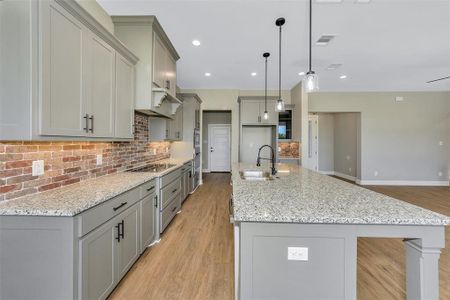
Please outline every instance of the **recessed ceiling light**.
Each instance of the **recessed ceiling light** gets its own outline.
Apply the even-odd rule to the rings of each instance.
[[[305,72],[300,72],[297,74],[301,76],[305,75]]]
[[[331,64],[325,69],[328,70],[335,70],[342,66],[342,64],[336,63],[335,64]]]
[[[252,71],[251,76],[256,76],[258,74],[255,72],[253,72]]]
[[[355,3],[368,3],[372,0],[355,0]]]
[[[207,72],[204,74],[206,77],[210,77],[211,75],[211,73]]]
[[[342,79],[346,79],[347,77],[347,75],[342,75],[338,78]]]
[[[202,43],[198,40],[193,40],[192,43],[194,46],[200,46],[201,44]]]

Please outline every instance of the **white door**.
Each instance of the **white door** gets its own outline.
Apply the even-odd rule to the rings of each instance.
[[[310,115],[308,121],[308,131],[309,145],[308,154],[309,168],[313,170],[318,171],[318,164],[319,160],[318,155],[319,146],[318,143],[318,116],[316,115]]]
[[[209,168],[211,172],[229,172],[231,169],[231,161],[230,157],[231,153],[230,149],[231,143],[231,125],[221,125],[211,124],[208,126],[209,156]]]

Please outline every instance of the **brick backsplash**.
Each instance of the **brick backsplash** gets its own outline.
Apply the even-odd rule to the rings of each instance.
[[[85,180],[123,171],[137,165],[151,162],[170,157],[165,148],[170,148],[170,142],[148,142],[149,133],[148,126],[148,117],[137,113],[135,117],[135,137],[133,142],[91,142],[67,141],[35,142],[23,141],[15,142],[0,141],[0,201],[57,188]],[[32,176],[32,160],[44,160],[45,168],[44,176]],[[99,153],[103,155],[103,165],[96,166],[96,157]],[[150,154],[152,149],[156,149],[156,155]]]
[[[278,142],[279,151],[279,155],[283,157],[296,157],[296,158],[300,156],[300,143],[296,141],[292,141],[288,142]]]

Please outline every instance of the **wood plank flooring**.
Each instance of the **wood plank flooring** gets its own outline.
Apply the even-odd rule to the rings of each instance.
[[[234,292],[233,253],[233,228],[228,219],[228,198],[231,191],[228,174],[205,174],[204,184],[183,203],[182,213],[177,216],[162,237],[161,243],[148,249],[133,267],[111,295],[111,299],[233,299]],[[405,299],[404,250],[402,241],[398,239],[372,239],[366,238],[358,240],[358,299]],[[371,187],[372,190],[439,212],[450,215],[450,189],[445,187]],[[446,247],[441,255],[440,264],[440,300],[450,299],[450,229],[446,228]]]

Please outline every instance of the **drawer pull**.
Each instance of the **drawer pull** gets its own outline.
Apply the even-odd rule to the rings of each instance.
[[[148,187],[147,192],[148,192],[154,189],[156,187],[153,186],[149,188]]]
[[[175,206],[172,210],[173,213],[177,208],[177,206]]]
[[[126,203],[128,202],[124,202],[122,203],[118,206],[113,208],[114,211],[116,211],[122,207],[128,204]]]
[[[178,190],[176,189],[175,189],[171,192],[174,193]]]

